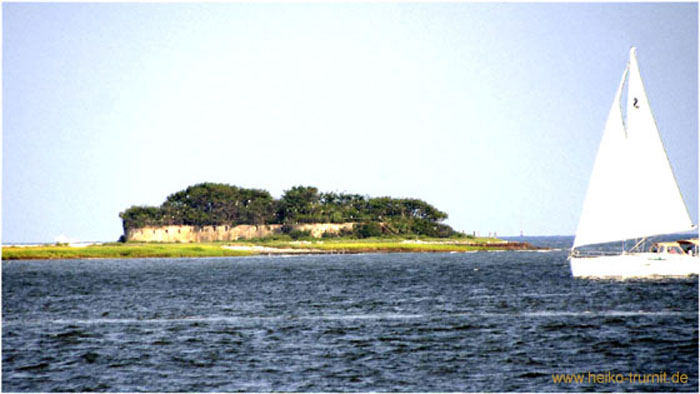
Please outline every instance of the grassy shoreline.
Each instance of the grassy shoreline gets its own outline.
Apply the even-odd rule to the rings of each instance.
[[[203,243],[107,243],[76,247],[65,245],[48,245],[17,247],[13,246],[2,246],[2,260],[50,259],[139,258],[157,257],[176,258],[217,257],[286,254],[342,254],[365,253],[428,252],[464,252],[506,250],[529,250],[538,249],[529,244],[504,241],[492,238],[464,239],[387,239],[383,238],[355,239],[328,239],[299,241],[285,240],[246,240],[227,242]]]

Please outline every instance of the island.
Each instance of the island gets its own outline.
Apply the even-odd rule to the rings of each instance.
[[[297,186],[285,191],[281,198],[275,200],[268,191],[257,189],[249,189],[221,183],[200,183],[169,195],[160,206],[133,206],[120,213],[124,232],[118,242],[90,245],[45,245],[34,247],[3,247],[2,259],[108,258],[147,257],[205,257],[268,254],[312,254],[386,252],[465,252],[489,250],[527,250],[538,249],[527,243],[509,242],[494,238],[481,238],[456,231],[443,222],[449,216],[423,200],[411,198],[371,197],[358,194],[323,192],[312,186]]]

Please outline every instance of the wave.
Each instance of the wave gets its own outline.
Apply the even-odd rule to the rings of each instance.
[[[517,312],[485,312],[438,314],[407,314],[393,313],[338,315],[288,315],[266,316],[198,316],[148,319],[132,318],[63,319],[29,320],[6,320],[2,323],[7,326],[14,325],[38,325],[42,324],[65,325],[158,324],[181,323],[252,323],[266,321],[306,320],[319,321],[348,320],[403,320],[453,318],[467,318],[471,317],[482,318],[518,317],[535,318],[562,317],[627,317],[650,316],[664,317],[679,316],[698,316],[698,311],[555,311],[545,310],[543,311]]]

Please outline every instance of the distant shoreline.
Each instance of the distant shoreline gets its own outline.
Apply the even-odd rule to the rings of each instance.
[[[374,239],[358,240],[348,239],[301,241],[282,241],[276,240],[204,243],[110,243],[72,246],[70,245],[2,246],[2,260],[86,259],[103,258],[110,259],[133,258],[186,258],[209,257],[228,257],[262,255],[283,255],[383,253],[431,253],[521,250],[542,250],[526,242],[505,241],[491,238],[474,240],[443,240],[427,239],[423,240],[389,239]]]

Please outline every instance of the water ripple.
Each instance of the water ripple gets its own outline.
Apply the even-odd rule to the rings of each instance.
[[[697,391],[698,305],[698,279],[658,281],[584,281],[571,279],[564,252],[534,253],[505,252],[501,253],[310,256],[172,260],[38,261],[3,263],[2,300],[3,316],[2,389],[16,392],[89,391],[323,391],[413,391]],[[578,371],[651,373],[661,371],[688,373],[688,385],[554,385],[550,374]]]

